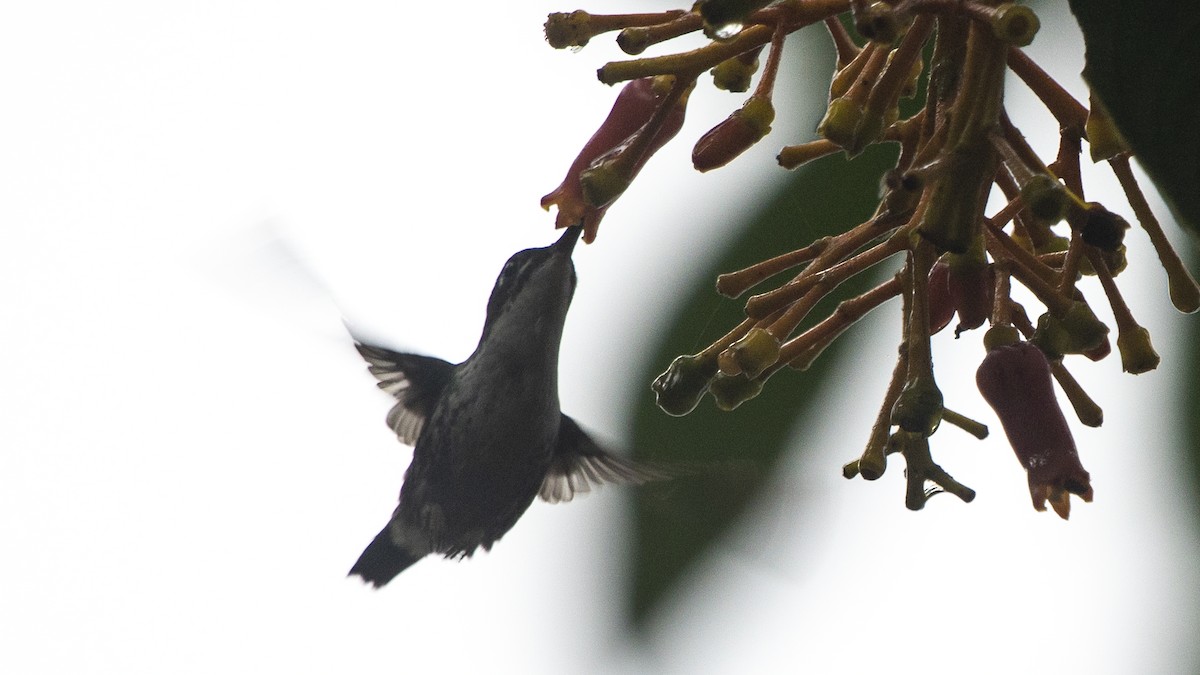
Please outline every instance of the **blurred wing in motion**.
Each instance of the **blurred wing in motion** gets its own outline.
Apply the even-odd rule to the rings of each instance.
[[[454,371],[455,365],[438,358],[406,353],[400,353],[356,341],[355,346],[360,355],[369,363],[369,372],[377,378],[379,387],[396,398],[398,402],[387,414],[387,423],[403,444],[414,445],[427,418],[440,398]]]
[[[549,503],[568,502],[578,494],[584,494],[604,483],[639,485],[649,481],[671,478],[670,473],[613,455],[601,447],[569,417],[563,414],[561,421],[558,444],[553,460],[540,488],[539,497]]]

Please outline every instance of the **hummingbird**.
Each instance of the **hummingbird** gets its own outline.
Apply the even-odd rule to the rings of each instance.
[[[349,571],[378,589],[429,553],[459,559],[471,556],[479,547],[487,550],[511,529],[538,496],[549,503],[565,502],[601,483],[636,484],[663,477],[656,469],[638,466],[603,449],[574,420],[561,412],[558,394],[558,357],[566,316],[577,282],[572,255],[582,227],[572,226],[550,247],[525,249],[513,255],[502,268],[489,298],[483,331],[473,355],[457,365],[435,357],[397,352],[357,341],[355,345],[382,389],[398,400],[385,419],[402,443],[414,446],[413,459],[405,473],[398,504],[388,522]]]

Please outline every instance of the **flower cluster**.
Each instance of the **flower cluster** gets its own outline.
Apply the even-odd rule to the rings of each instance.
[[[693,166],[703,172],[728,164],[770,132],[775,115],[772,93],[786,36],[810,25],[823,23],[839,56],[817,139],[781,148],[777,162],[789,169],[840,151],[852,157],[874,143],[899,144],[899,159],[882,178],[879,206],[870,220],[717,279],[717,291],[734,298],[791,269],[791,279],[749,297],[742,322],[698,354],[679,356],[653,384],[659,406],[670,415],[686,415],[708,394],[721,409],[732,409],[759,394],[768,378],[786,367],[803,371],[840,335],[869,311],[900,296],[902,340],[890,384],[862,455],[844,467],[846,477],[880,478],[894,453],[906,459],[907,507],[920,510],[931,494],[945,490],[969,502],[975,494],[932,461],[929,440],[945,421],[983,439],[988,428],[947,408],[935,379],[930,337],[958,317],[955,336],[989,324],[976,380],[1027,473],[1034,507],[1043,511],[1047,502],[1065,519],[1072,493],[1090,502],[1093,490],[1050,382],[1056,381],[1081,423],[1098,427],[1103,413],[1066,370],[1067,355],[1098,361],[1110,355],[1109,329],[1077,286],[1084,277],[1097,278],[1112,311],[1121,368],[1135,375],[1155,368],[1159,362],[1147,331],[1135,321],[1114,279],[1125,268],[1125,219],[1084,197],[1080,166],[1084,140],[1092,161],[1109,163],[1166,271],[1171,302],[1183,313],[1200,309],[1200,290],[1166,239],[1132,176],[1128,149],[1096,99],[1084,106],[1021,51],[1039,31],[1038,17],[1026,6],[988,0],[700,0],[690,11],[596,16],[583,11],[549,15],[545,35],[554,48],[581,47],[599,34],[617,32],[617,44],[630,56],[687,33],[703,31],[710,42],[690,51],[607,63],[597,73],[604,84],[627,82],[610,114],[543,206],[558,206],[557,227],[583,223],[589,243],[595,238],[601,217],[651,155],[679,131],[688,95],[707,72],[716,88],[748,92],[766,51],[757,84],[742,106],[700,138],[693,149]],[[1047,163],[1039,157],[1004,111],[1004,79],[1010,69],[1037,95],[1061,131],[1057,154]],[[825,318],[800,328],[819,301],[845,280],[897,258],[900,268],[887,282],[842,302]],[[1036,320],[1012,296],[1014,284],[1026,288],[1042,307]],[[922,89],[927,93],[913,115],[901,116],[899,103]],[[986,206],[994,191],[1004,196],[1005,205],[989,215]]]

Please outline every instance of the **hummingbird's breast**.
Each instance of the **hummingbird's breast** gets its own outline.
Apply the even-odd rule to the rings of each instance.
[[[477,362],[473,359],[462,365],[432,413],[414,449],[414,457],[401,492],[399,509],[404,519],[430,528],[435,549],[447,554],[468,554],[480,545],[486,549],[510,529],[534,500],[550,465],[559,430],[561,414],[558,403],[555,372],[548,377],[546,373],[512,368],[501,360]]]

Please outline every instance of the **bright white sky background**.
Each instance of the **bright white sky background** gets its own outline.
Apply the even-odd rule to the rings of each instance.
[[[1133,231],[1126,291],[1164,358],[1162,372],[1119,377],[1116,359],[1075,370],[1107,410],[1104,430],[1075,429],[1097,502],[1075,508],[1070,524],[1031,510],[1022,472],[973,386],[979,338],[938,337],[938,373],[954,408],[993,423],[994,439],[981,444],[949,428],[934,439],[935,459],[980,494],[972,505],[941,496],[918,515],[905,510],[899,470],[873,485],[841,479],[840,465],[858,453],[891,369],[896,309],[890,306],[852,335],[863,354],[821,415],[796,433],[809,452],[791,463],[759,520],[692,577],[637,651],[623,643],[618,628],[626,494],[613,488],[566,506],[537,505],[492,552],[461,564],[429,559],[375,593],[344,574],[387,518],[410,454],[383,425],[388,404],[352,348],[341,318],[384,343],[460,360],[474,348],[494,275],[512,251],[552,241],[551,218],[536,206],[604,115],[616,91],[594,81],[594,68],[619,54],[606,37],[577,54],[553,51],[540,40],[545,14],[578,7],[544,0],[516,3],[204,1],[8,2],[0,15],[0,673],[718,673],[799,671],[819,673],[1180,673],[1196,632],[1196,531],[1190,527],[1164,410],[1179,352],[1171,330],[1187,319],[1171,312],[1145,235]],[[692,142],[743,100],[702,86],[694,96],[685,129],[610,212],[596,244],[576,251],[580,283],[562,347],[564,409],[618,441],[628,421],[622,399],[648,385],[629,380],[671,306],[674,283],[692,279],[756,189],[773,179],[778,146],[811,138],[820,106],[781,110],[772,137],[727,169],[699,176],[687,160]],[[1059,3],[1031,51],[1082,96],[1078,35]],[[794,57],[780,75],[783,101],[792,81],[827,76],[827,65]],[[1053,148],[1053,126],[1044,115],[1017,114],[1035,146]],[[588,8],[613,12],[647,6],[599,1]],[[1018,83],[1008,99],[1014,108],[1031,98]],[[788,44],[825,39],[815,28]]]

